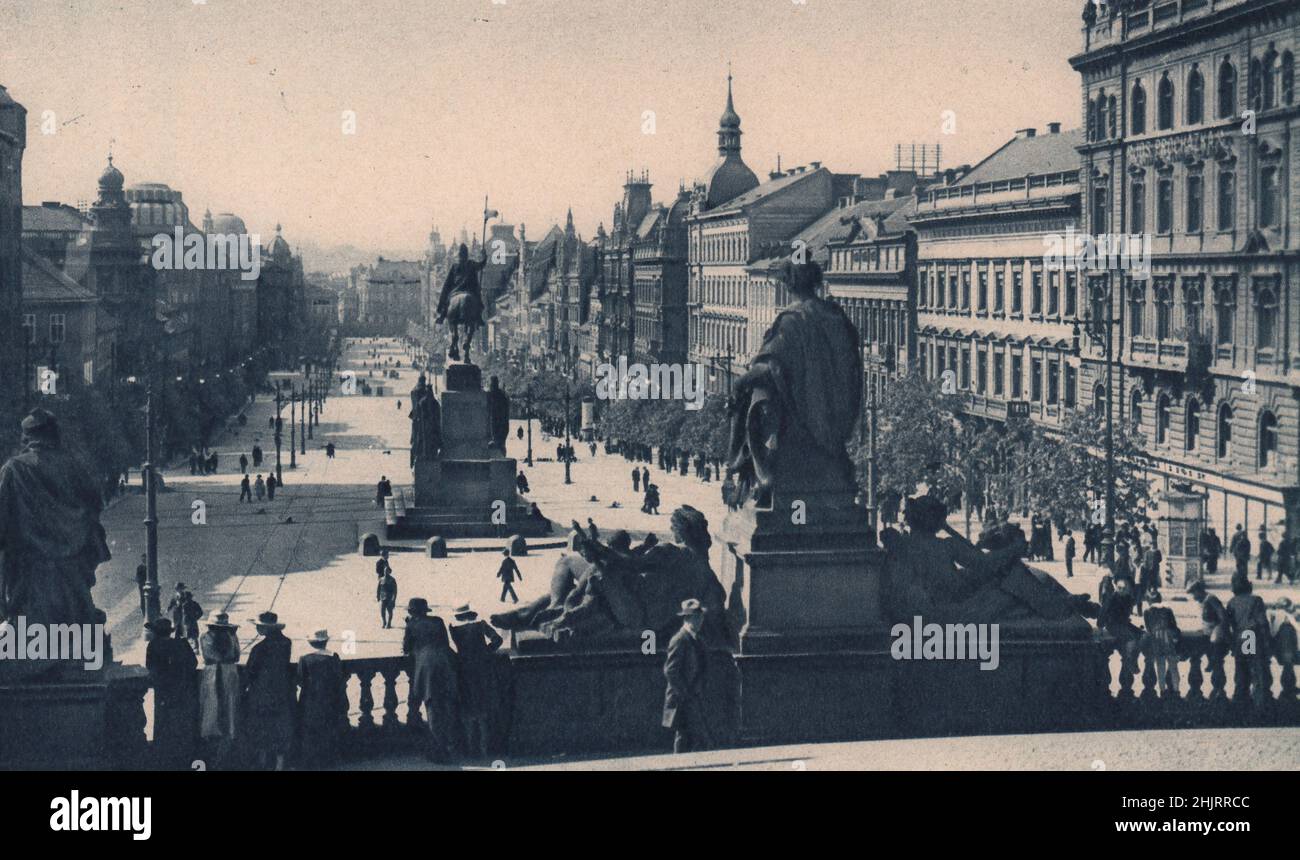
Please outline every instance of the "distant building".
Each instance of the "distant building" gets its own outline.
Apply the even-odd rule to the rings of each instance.
[[[419,319],[422,288],[425,282],[423,264],[418,261],[390,260],[380,257],[367,270],[360,284],[358,307],[358,323],[367,334],[397,336],[407,334],[408,323]]]
[[[26,110],[9,96],[5,88],[0,85],[0,366],[11,368],[18,367],[21,329],[21,307],[23,291],[23,264],[21,255],[23,222],[22,189],[22,165],[26,139]],[[11,371],[0,385],[0,404],[19,406],[23,396],[22,384]]]
[[[94,385],[100,352],[111,353],[111,344],[100,344],[97,339],[104,333],[97,321],[99,301],[91,290],[78,283],[52,262],[29,249],[23,248],[22,353],[18,362],[32,377],[37,390],[57,394],[82,385]],[[39,368],[45,368],[53,374],[42,379]]]

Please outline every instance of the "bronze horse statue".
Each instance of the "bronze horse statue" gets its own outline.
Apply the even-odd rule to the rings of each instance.
[[[465,361],[468,362],[474,336],[482,323],[483,304],[479,279],[479,274],[486,262],[486,254],[478,261],[469,260],[467,247],[462,243],[458,250],[458,260],[449,270],[441,292],[437,309],[436,323],[447,322],[452,334],[448,357],[456,361],[461,360],[459,345],[462,331],[465,337]]]

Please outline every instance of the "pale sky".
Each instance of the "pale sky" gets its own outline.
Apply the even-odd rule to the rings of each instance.
[[[609,220],[627,169],[649,169],[656,201],[671,201],[680,182],[703,177],[717,156],[715,131],[725,102],[727,63],[732,62],[745,161],[763,179],[779,155],[785,168],[817,160],[837,171],[875,174],[892,166],[894,143],[942,143],[944,166],[977,162],[1023,126],[1079,125],[1080,83],[1066,59],[1081,49],[1079,0],[474,0],[1,0],[0,5],[0,83],[30,111],[23,180],[25,201],[92,199],[110,145],[128,184],[157,180],[181,191],[197,224],[205,208],[239,213],[251,230],[269,236],[281,221],[287,239],[419,251],[433,222],[449,237],[463,226],[479,229],[484,193],[510,224],[524,222],[534,239],[572,207],[579,232],[588,237]],[[942,134],[942,113],[956,111],[956,134]],[[343,111],[356,112],[356,134],[343,134]],[[52,111],[57,133],[41,134],[46,111]],[[643,111],[654,111],[654,134],[643,133]]]

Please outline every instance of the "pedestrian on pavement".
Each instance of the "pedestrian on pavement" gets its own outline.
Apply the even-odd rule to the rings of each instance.
[[[1256,579],[1266,578],[1272,574],[1274,551],[1274,546],[1268,539],[1266,529],[1261,525],[1259,532],[1259,544],[1258,549]]]
[[[706,686],[708,654],[701,635],[704,622],[705,612],[699,600],[692,598],[682,601],[680,615],[683,627],[670,639],[663,671],[666,679],[666,687],[662,718],[662,727],[674,730],[674,753],[680,753],[705,749],[713,744],[706,712]]]
[[[335,459],[335,446],[333,442],[328,442],[326,448],[327,458],[331,459]]]
[[[1284,579],[1293,584],[1295,580],[1295,542],[1288,532],[1284,532],[1276,550],[1276,562],[1277,574],[1275,582],[1280,584]]]
[[[1244,577],[1248,576],[1248,565],[1252,552],[1252,545],[1242,526],[1238,524],[1229,548],[1235,563],[1235,576]]]
[[[145,587],[147,583],[148,570],[147,569],[147,555],[141,554],[140,564],[136,567],[136,580],[140,602],[140,609],[142,617],[147,618],[146,594]]]
[[[211,765],[220,766],[226,762],[237,732],[240,697],[240,681],[238,671],[240,648],[236,633],[237,625],[229,624],[228,615],[223,612],[217,614],[209,624],[199,643],[204,665],[200,686],[200,735],[212,751],[207,759]]]
[[[631,473],[633,489],[635,493],[640,492],[640,487],[641,473],[639,468],[634,466]]]
[[[459,665],[459,700],[461,721],[468,752],[481,758],[488,757],[490,731],[497,697],[496,666],[491,655],[503,644],[503,638],[486,622],[478,619],[477,613],[466,603],[455,609],[455,622],[450,627],[450,634],[455,647]]]
[[[517,579],[522,582],[522,575],[516,563],[511,556],[510,548],[505,548],[503,552],[503,558],[496,575],[503,583],[499,601],[504,603],[508,593],[512,600],[516,605],[519,601],[512,584]]]
[[[413,665],[410,683],[410,699],[407,712],[418,713],[422,704],[429,734],[427,755],[433,762],[446,763],[451,761],[452,738],[457,692],[456,668],[445,623],[436,616],[431,616],[427,600],[416,597],[408,602],[402,653],[412,658]]]
[[[241,489],[239,499],[240,503],[252,501],[252,494],[249,474],[244,474],[240,484]]]
[[[250,651],[242,678],[244,682],[242,712],[245,718],[246,734],[258,766],[264,770],[282,770],[293,741],[293,717],[295,706],[295,678],[291,662],[292,643],[283,633],[284,625],[273,611],[261,612],[254,622],[256,631],[262,638]]]
[[[1218,562],[1222,552],[1221,541],[1212,527],[1207,529],[1202,538],[1201,557],[1206,569],[1206,575],[1213,575],[1217,573]]]
[[[298,717],[303,768],[316,769],[329,767],[336,761],[342,736],[348,725],[347,718],[348,707],[346,688],[347,679],[338,655],[327,649],[330,634],[324,629],[315,631],[307,640],[311,650],[299,658],[297,665],[297,677],[300,690],[298,701]]]
[[[522,426],[517,428],[517,439],[522,440],[524,439],[524,429]]]
[[[153,743],[154,765],[165,770],[189,770],[194,758],[194,748],[198,725],[197,659],[193,650],[183,639],[175,638],[172,621],[164,616],[145,625],[151,636],[146,649],[145,661],[154,695],[153,728]]]
[[[376,560],[375,567],[377,578],[382,579],[386,573],[391,573],[392,569],[389,560],[389,550],[383,549]]]
[[[1144,537],[1140,560],[1140,569],[1138,585],[1135,596],[1135,611],[1139,616],[1143,614],[1142,607],[1144,601],[1158,602],[1160,579],[1158,552],[1149,537]]]
[[[385,505],[385,499],[392,494],[391,484],[388,480],[386,476],[382,476],[376,487],[376,504],[378,508],[383,509]]]
[[[241,453],[240,456],[239,461],[241,473],[246,474],[248,470],[249,461],[247,455]]]
[[[592,518],[588,517],[587,520],[587,529],[589,537],[593,541],[599,541],[600,533]]]
[[[398,593],[398,584],[392,575],[391,568],[386,568],[384,572],[380,577],[377,584],[376,599],[380,606],[382,629],[388,629],[392,628],[392,620]]]
[[[166,610],[172,622],[173,636],[178,639],[185,639],[184,629],[185,625],[185,616],[184,612],[186,592],[186,588],[184,582],[177,582],[172,596],[167,606]]]
[[[522,494],[527,494],[530,490],[529,484],[523,471],[521,470],[518,474],[516,480],[518,492]]]
[[[258,445],[254,445],[252,452],[252,464],[254,468],[260,468],[264,456],[262,448]]]
[[[648,487],[650,484],[650,474],[648,468],[642,467],[641,482],[643,487]]]
[[[260,502],[264,500],[266,491],[266,485],[263,479],[262,475],[258,474],[254,486],[254,490],[258,501]]]
[[[269,474],[266,483],[267,496],[269,501],[274,501],[275,495],[275,491],[278,485],[277,481],[274,474]]]
[[[1067,529],[1065,534],[1064,555],[1067,578],[1073,578],[1073,563],[1076,551],[1076,543],[1071,529]]]
[[[200,649],[200,621],[203,615],[202,606],[195,600],[191,591],[187,589],[183,594],[182,625],[183,636],[189,643],[197,655]]]

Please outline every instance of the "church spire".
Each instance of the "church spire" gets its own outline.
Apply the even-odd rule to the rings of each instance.
[[[719,122],[718,139],[719,152],[724,155],[731,153],[739,154],[740,150],[741,120],[734,107],[733,92],[733,80],[729,66],[727,80],[727,103]]]

